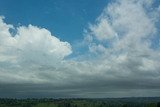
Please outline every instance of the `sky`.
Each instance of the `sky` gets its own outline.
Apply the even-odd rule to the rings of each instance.
[[[28,0],[24,1],[20,0],[0,0],[0,98],[42,98],[46,97],[51,98],[95,98],[130,97],[156,97],[160,95],[160,24],[160,0],[75,0]]]

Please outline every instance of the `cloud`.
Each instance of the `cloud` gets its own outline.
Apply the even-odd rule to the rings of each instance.
[[[73,58],[64,58],[72,53],[71,45],[67,42],[61,41],[50,33],[47,29],[37,27],[32,25],[15,28],[11,25],[4,23],[3,18],[0,21],[0,82],[1,88],[0,93],[2,97],[44,97],[117,97],[140,96],[158,96],[160,93],[160,66],[160,50],[152,47],[154,40],[159,33],[157,26],[159,19],[157,15],[158,11],[157,7],[153,7],[153,1],[147,0],[116,0],[116,1],[109,3],[101,14],[97,19],[95,23],[90,25],[88,30],[85,32],[86,36],[83,41],[88,45],[89,52],[81,57],[77,56]],[[13,35],[9,29],[14,29],[17,33]]]
[[[117,2],[112,3],[107,6],[104,10],[102,14],[98,18],[98,20],[106,20],[109,22],[108,23],[104,23],[103,27],[105,25],[109,27],[108,28],[104,27],[97,28],[93,29],[91,27],[91,32],[89,32],[91,36],[97,36],[101,37],[100,33],[101,34],[105,35],[103,31],[109,32],[108,30],[112,29],[112,31],[114,31],[116,35],[112,37],[116,38],[114,39],[110,42],[106,41],[106,42],[104,45],[100,40],[100,44],[103,44],[105,47],[105,44],[109,44],[112,50],[115,51],[119,51],[121,50],[126,51],[128,52],[131,48],[136,51],[143,49],[149,50],[153,50],[150,47],[150,45],[155,41],[151,41],[151,38],[155,38],[154,37],[156,34],[157,33],[156,22],[155,20],[159,18],[155,15],[156,16],[149,16],[153,13],[159,12],[155,10],[157,9],[150,10],[146,10],[143,4],[147,4],[146,3],[151,6],[152,4],[152,2],[146,1],[141,1],[133,0],[129,1],[127,0],[123,0],[121,1],[117,0]],[[96,26],[101,26],[101,22],[97,22]],[[100,31],[99,32],[99,35],[97,35],[96,30]],[[97,38],[98,42],[99,41],[98,37]],[[107,25],[110,23],[110,26]],[[91,25],[91,26],[95,26],[95,25]],[[109,50],[108,48],[107,52]]]
[[[0,23],[0,51],[0,63],[1,81],[12,82],[16,82],[16,80],[19,82],[24,82],[21,80],[28,81],[32,81],[32,75],[35,80],[35,81],[39,81],[41,79],[35,78],[37,77],[34,78],[34,73],[32,73],[42,66],[56,66],[58,62],[59,63],[64,60],[64,58],[72,53],[71,45],[67,42],[63,42],[61,41],[50,33],[47,29],[43,28],[39,28],[35,26],[29,25],[28,27],[22,26],[15,28],[11,25],[9,25],[3,22],[3,18],[1,16]],[[18,32],[14,35],[10,34],[10,29],[14,29]],[[3,79],[7,76],[11,78],[9,80]],[[14,79],[15,81],[11,80]]]
[[[127,87],[142,89],[144,86],[146,90],[152,87],[158,86],[158,82],[160,75],[160,67],[158,66],[160,63],[160,53],[159,49],[152,48],[152,44],[156,41],[152,40],[159,34],[156,24],[159,19],[157,15],[158,14],[157,7],[152,6],[153,2],[147,1],[141,0],[143,1],[133,0],[118,0],[109,4],[98,18],[96,24],[92,24],[88,32],[86,37],[92,38],[96,37],[93,41],[88,41],[90,52],[90,54],[96,55],[97,61],[92,65],[96,66],[96,70],[102,73],[102,77],[106,78],[103,80],[107,82],[108,78],[110,82],[113,83],[111,86],[115,86],[114,80],[118,80],[116,85],[120,85],[119,81],[123,81],[122,83],[128,82],[124,85],[122,85],[122,89],[126,86],[128,86],[130,81],[132,85]],[[108,33],[110,33],[110,28],[114,32],[112,38],[113,39],[107,38]],[[106,20],[107,23],[103,23],[103,25],[108,27],[98,27],[102,25],[102,21]],[[147,85],[144,81],[148,81]],[[110,87],[107,83],[106,86]],[[102,34],[105,38],[102,38]],[[154,84],[156,86],[151,86]],[[94,28],[93,30],[92,25]],[[98,30],[98,35],[97,33]]]
[[[92,25],[91,24],[90,29],[93,33],[93,34],[98,40],[103,41],[109,39],[111,39],[116,35],[114,31],[109,23],[106,19],[101,19],[99,20],[97,25]]]
[[[0,32],[1,40],[1,49],[4,57],[9,54],[9,56],[13,56],[17,58],[16,60],[25,60],[23,61],[29,60],[30,62],[35,61],[39,62],[40,63],[44,61],[56,59],[57,60],[61,60],[65,57],[72,53],[71,46],[68,42],[63,42],[61,41],[50,33],[47,29],[43,28],[39,28],[35,26],[29,25],[28,27],[22,26],[14,29],[17,29],[17,33],[14,35],[11,34],[9,30],[10,29],[14,27],[3,22],[2,18],[1,17],[0,24],[1,28],[2,28]],[[50,55],[50,59],[49,57]]]

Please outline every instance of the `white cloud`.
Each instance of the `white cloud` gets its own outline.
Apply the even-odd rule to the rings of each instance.
[[[156,15],[151,17],[150,14],[151,12],[155,13],[155,11],[147,11],[143,6],[144,3],[147,3],[150,7],[152,4],[152,3],[148,1],[144,1],[130,0],[132,1],[124,0],[118,0],[117,2],[109,4],[104,10],[104,11],[100,16],[98,19],[99,20],[106,20],[106,22],[108,22],[108,18],[109,19],[110,25],[109,27],[108,25],[108,23],[104,23],[103,24],[103,26],[108,26],[108,27],[95,27],[93,28],[95,29],[90,31],[93,33],[89,33],[96,36],[99,41],[99,37],[100,38],[103,40],[105,38],[102,38],[101,34],[103,34],[105,30],[105,32],[110,33],[110,30],[108,32],[108,28],[113,30],[115,35],[114,35],[116,39],[114,39],[110,42],[106,41],[108,42],[105,43],[111,45],[111,49],[113,46],[113,51],[118,50],[124,50],[128,52],[130,48],[135,51],[141,51],[141,49],[146,50],[150,50],[150,45],[152,41],[149,40],[154,36],[157,31],[154,20],[152,20],[152,17],[157,18],[158,18]],[[101,22],[98,22],[98,24],[96,24],[96,26],[101,26],[102,24]],[[95,25],[91,25],[91,26],[95,26]],[[98,32],[98,33],[96,32],[97,30]]]
[[[98,68],[96,70],[104,73],[102,73],[106,79],[110,78],[111,77],[115,79],[122,78],[128,78],[127,81],[135,81],[139,80],[144,84],[141,80],[142,80],[142,78],[147,81],[151,81],[156,85],[158,81],[155,82],[155,80],[159,80],[160,66],[156,66],[160,64],[160,58],[159,60],[160,55],[160,51],[156,50],[151,47],[151,44],[154,43],[153,38],[157,38],[154,36],[158,33],[159,33],[156,26],[157,22],[158,19],[159,22],[159,19],[157,15],[158,13],[157,9],[152,6],[153,2],[144,0],[141,1],[137,0],[118,0],[115,2],[111,3],[105,8],[103,12],[98,19],[98,20],[106,20],[107,23],[103,23],[103,26],[108,26],[106,27],[98,27],[102,25],[101,21],[100,21],[95,24],[89,26],[97,26],[93,28],[91,28],[91,32],[89,32],[87,36],[89,35],[93,37],[96,36],[97,40],[91,41],[89,47],[91,54],[99,53],[99,51],[101,52],[100,54],[96,54],[97,59],[96,63],[92,64]],[[115,35],[113,36],[114,38],[110,41],[100,41],[106,39],[101,37],[104,32],[106,32],[105,34],[110,33],[111,32],[107,30],[111,28]],[[149,82],[148,85],[152,85]],[[148,80],[151,79],[153,80]]]
[[[106,49],[103,45],[99,44],[100,45],[92,44],[89,48],[90,52],[94,52],[92,53],[97,52],[99,52],[97,54],[103,53],[107,50]]]
[[[0,24],[0,83],[5,86],[4,84],[11,83],[19,84],[28,83],[30,88],[23,86],[20,88],[22,89],[16,88],[14,89],[20,91],[28,92],[29,89],[41,92],[48,92],[61,95],[62,91],[66,97],[68,92],[70,97],[85,97],[97,95],[96,93],[101,92],[100,96],[104,96],[119,97],[125,96],[134,96],[137,90],[142,90],[148,93],[143,93],[144,96],[156,95],[160,94],[160,91],[154,91],[154,89],[159,90],[160,78],[160,51],[156,49],[151,48],[152,40],[158,32],[156,26],[156,20],[159,20],[156,14],[158,9],[151,9],[153,3],[149,0],[118,0],[109,4],[98,18],[96,23],[89,26],[90,31],[86,31],[86,36],[84,41],[88,44],[90,53],[87,54],[83,60],[76,56],[75,60],[70,59],[66,60],[64,58],[72,53],[71,47],[68,42],[63,42],[54,36],[46,29],[30,25],[28,27],[22,26],[18,27],[16,35],[13,37],[9,31],[9,29],[14,27],[11,25],[5,24],[1,17]],[[93,94],[86,94],[91,92]],[[34,87],[35,83],[37,87]]]
[[[114,31],[106,19],[101,19],[99,20],[97,25],[92,25],[91,24],[90,29],[93,33],[93,34],[98,40],[103,41],[110,39],[112,39],[112,38],[116,36],[114,35],[116,35]]]
[[[59,39],[54,36],[52,36],[50,32],[47,30],[43,28],[43,29],[30,25],[27,27],[22,27],[18,28],[18,32],[16,36],[15,37],[17,41],[17,48],[21,51],[22,51],[21,55],[27,57],[27,60],[32,61],[43,62],[43,64],[48,63],[43,61],[51,61],[61,60],[66,56],[67,56],[72,53],[71,47],[69,43],[60,41]]]
[[[5,24],[1,18],[0,23],[0,28],[1,26],[0,35],[1,39],[0,46],[2,52],[1,53],[1,57],[9,56],[10,57],[16,57],[16,60],[19,61],[27,61],[37,63],[41,63],[45,64],[46,62],[48,65],[47,61],[53,62],[57,60],[64,60],[62,59],[72,53],[71,46],[68,42],[63,42],[54,36],[52,36],[50,32],[47,30],[43,28],[39,28],[35,26],[29,25],[28,27],[22,26],[18,27],[17,30],[17,34],[13,37],[9,31],[9,29],[13,26]],[[3,58],[2,58],[3,60],[5,59]],[[8,60],[10,60],[9,58]]]
[[[60,41],[59,39],[52,35],[51,34],[48,30],[43,28],[39,28],[35,26],[29,25],[28,27],[22,26],[13,29],[17,29],[17,33],[14,35],[11,34],[9,30],[13,28],[14,27],[3,22],[3,18],[1,16],[0,21],[0,66],[1,82],[10,82],[8,83],[17,82],[33,82],[33,81],[37,83],[47,81],[39,78],[35,72],[37,72],[41,67],[46,66],[58,67],[64,59],[64,58],[72,53],[71,45],[67,42]],[[8,79],[4,79],[8,77],[10,78]]]

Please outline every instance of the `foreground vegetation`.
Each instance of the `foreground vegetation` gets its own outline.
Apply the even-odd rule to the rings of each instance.
[[[157,98],[119,98],[113,99],[115,98],[103,99],[7,99],[1,98],[0,101],[0,107],[160,107],[160,98],[156,97]]]

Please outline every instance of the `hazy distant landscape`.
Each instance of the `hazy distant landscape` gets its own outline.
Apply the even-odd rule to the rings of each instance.
[[[147,98],[148,97],[144,98],[115,98],[97,99],[55,99],[49,98],[51,99],[46,98],[42,99],[0,99],[0,107],[160,107],[160,97],[153,97]]]

